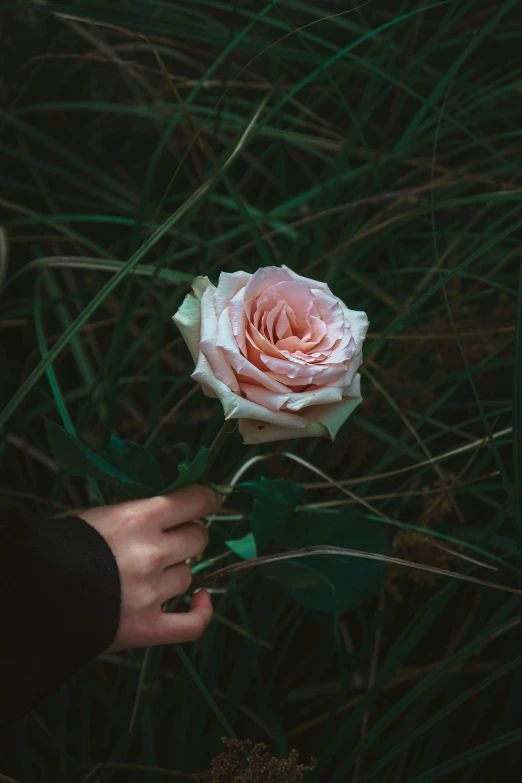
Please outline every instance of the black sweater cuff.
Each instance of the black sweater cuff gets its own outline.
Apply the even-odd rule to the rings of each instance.
[[[121,592],[119,573],[115,558],[104,538],[91,526],[81,518],[40,519],[17,501],[0,499],[0,726],[6,726],[24,715],[41,699],[55,689],[80,666],[108,647],[114,640],[119,623]]]

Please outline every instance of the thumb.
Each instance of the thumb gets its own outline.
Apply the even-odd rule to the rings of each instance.
[[[208,592],[201,590],[193,595],[189,612],[183,613],[161,613],[158,618],[155,630],[156,644],[172,644],[195,641],[200,638],[212,620],[213,608]]]

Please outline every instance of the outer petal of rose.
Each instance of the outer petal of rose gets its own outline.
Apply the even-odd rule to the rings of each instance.
[[[206,394],[210,390],[213,395],[219,398],[223,406],[226,419],[239,419],[248,418],[283,427],[291,432],[305,428],[307,423],[304,418],[298,415],[282,412],[273,412],[232,392],[226,385],[216,378],[209,363],[204,354],[200,354],[197,365],[192,377],[201,384]]]
[[[247,321],[243,303],[244,291],[241,289],[229,302],[228,310],[233,336],[242,354],[247,357],[246,333],[247,327]],[[220,315],[217,316],[219,321]]]
[[[264,387],[246,383],[242,381],[240,385],[242,393],[244,393],[247,399],[273,411],[277,411],[281,410],[288,400],[292,393],[290,391],[278,394],[271,391]]]
[[[285,394],[274,394],[257,386],[241,383],[241,389],[246,395],[247,399],[251,400],[272,410],[283,410],[294,413],[313,405],[339,403],[343,398],[343,388],[327,387],[319,388],[313,391],[301,392],[289,392]]]
[[[288,377],[290,384],[293,379],[299,379],[308,378],[310,382],[324,370],[324,366],[305,363],[297,363],[297,360],[291,361],[290,358],[284,359],[279,359],[262,354],[261,359],[268,369],[277,374]]]
[[[243,271],[238,271],[233,273],[221,272],[219,279],[215,299],[215,303],[216,313],[218,318],[223,311],[240,290],[246,286],[252,275]]]
[[[261,422],[244,419],[239,422],[239,429],[245,445],[250,445],[306,437],[325,437],[333,440],[341,426],[347,419],[362,400],[361,396],[356,398],[346,398],[341,402],[307,409],[305,413],[309,420],[305,428],[298,430],[291,430],[280,426],[265,424]]]
[[[361,382],[361,377],[358,373],[354,378],[351,384],[348,388],[343,389],[343,397],[361,397],[361,387],[360,380]]]
[[[326,405],[333,405],[338,402],[341,402],[343,398],[343,389],[334,387],[327,386],[304,392],[291,394],[287,403],[285,409],[292,412],[302,411],[302,415],[306,417],[308,412],[305,410],[311,406]]]
[[[305,409],[302,414],[305,417],[322,426],[327,430],[329,437],[333,440],[342,425],[348,418],[355,409],[362,401],[362,396],[357,397],[345,397],[341,402],[329,405],[321,405],[314,408]]]
[[[201,326],[201,307],[200,302],[204,292],[208,287],[212,285],[207,277],[197,277],[192,284],[193,292],[187,295],[179,309],[172,318],[178,327],[185,342],[195,362],[197,362],[199,353],[199,349]]]
[[[239,392],[239,384],[235,374],[225,355],[216,342],[217,326],[217,320],[214,305],[215,287],[210,287],[204,292],[201,303],[201,319],[200,356],[204,354],[209,363],[216,378],[222,382],[234,392]]]
[[[365,312],[359,311],[349,310],[343,302],[339,300],[342,306],[345,316],[346,322],[349,324],[351,333],[356,345],[358,351],[360,350],[366,336],[369,324],[368,318]]]
[[[350,361],[339,364],[326,365],[322,371],[314,377],[314,383],[318,385],[332,384],[336,386],[341,385],[347,388],[352,382],[363,361],[362,351],[353,357]]]

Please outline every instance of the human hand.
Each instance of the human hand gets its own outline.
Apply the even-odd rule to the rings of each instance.
[[[119,568],[122,600],[119,626],[115,640],[108,651],[112,652],[140,647],[195,641],[202,635],[212,619],[213,608],[208,593],[202,591],[194,594],[189,613],[163,613],[160,606],[166,601],[187,591],[192,581],[191,568],[184,562],[201,554],[209,541],[207,531],[200,518],[218,512],[222,499],[209,488],[196,484],[166,495],[85,510],[79,515],[102,535],[112,550]]]

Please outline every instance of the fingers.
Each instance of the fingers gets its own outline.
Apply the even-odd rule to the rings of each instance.
[[[217,513],[221,506],[221,497],[208,487],[200,485],[191,485],[171,493],[153,498],[148,501],[151,505],[156,519],[163,530],[203,517]]]
[[[205,526],[199,522],[187,522],[177,527],[173,528],[162,534],[165,549],[164,566],[166,568],[175,564],[184,562],[189,559],[197,557],[202,554],[208,543],[208,534]]]
[[[213,609],[209,594],[205,591],[200,591],[193,596],[190,611],[186,613],[160,613],[155,623],[154,634],[154,644],[174,644],[194,641],[200,638],[212,620]]]
[[[161,604],[170,599],[183,594],[189,589],[192,581],[192,575],[190,566],[184,563],[179,563],[164,570],[161,576],[160,585],[160,593],[159,598]]]

